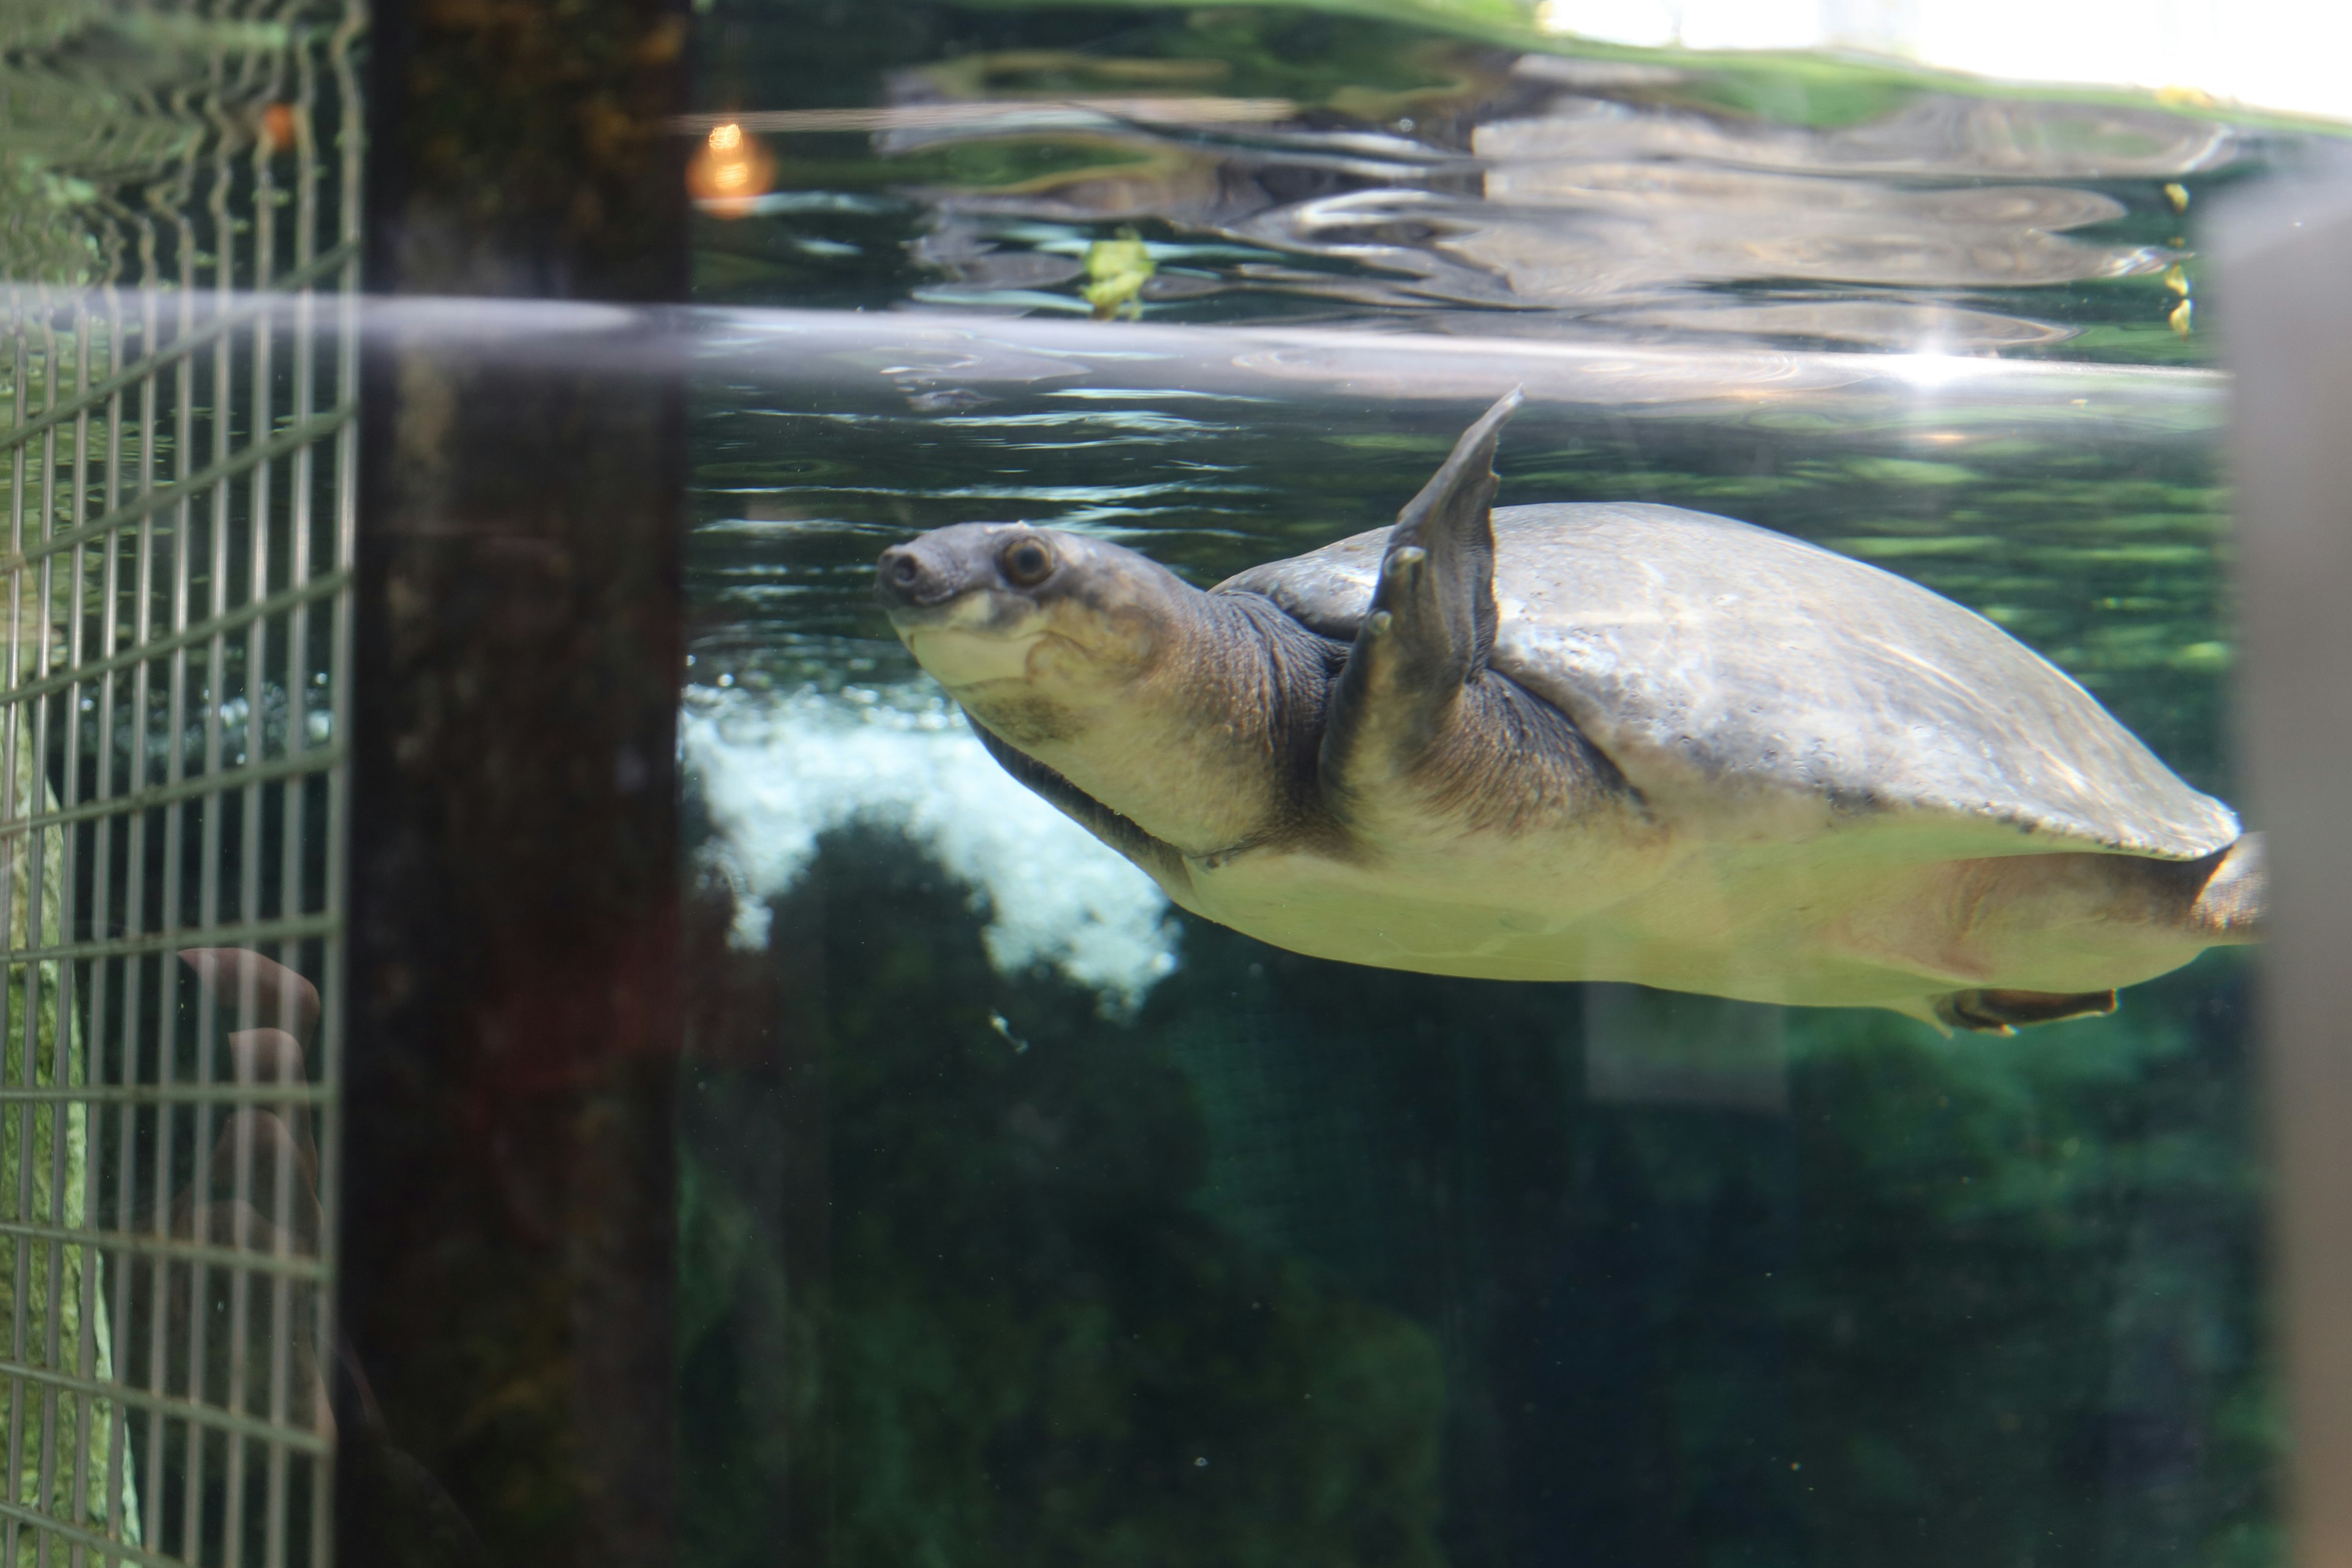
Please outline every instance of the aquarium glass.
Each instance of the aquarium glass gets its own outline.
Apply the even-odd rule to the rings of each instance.
[[[874,1565],[2264,1565],[2283,1561],[2250,947],[2218,947],[2092,1016],[1989,1035],[1882,1010],[1790,1007],[1620,984],[1454,979],[1290,952],[1201,918],[1004,768],[893,633],[874,589],[881,552],[952,523],[1020,521],[1137,551],[1196,587],[1390,523],[1498,395],[1525,393],[1498,451],[1499,504],[1633,502],[1730,515],[1948,595],[2074,678],[2191,786],[2237,804],[2229,511],[2203,225],[2233,185],[2338,161],[2339,129],[2166,92],[2011,85],[1856,57],[1605,47],[1513,0],[1339,0],[1291,9],[698,0],[670,26],[538,34],[490,8],[434,7],[434,25],[497,39],[514,93],[404,129],[416,171],[485,193],[465,221],[620,247],[594,185],[622,166],[689,190],[689,297],[625,310],[558,266],[497,272],[457,230],[413,226],[375,247],[436,286],[362,300],[364,14],[347,5],[22,5],[0,17],[0,482],[8,491],[0,584],[0,1552],[14,1562],[325,1563],[339,1462],[348,1561],[478,1563],[600,1537],[581,1477],[623,1489],[681,1563]],[[524,838],[518,863],[651,865],[658,887],[600,991],[551,963],[490,1009],[375,1013],[372,1234],[339,1256],[351,777],[359,754],[410,832],[372,864],[383,888],[452,843]],[[375,998],[456,995],[509,926],[562,932],[543,889],[519,879],[410,953],[373,949]],[[693,98],[640,143],[635,121],[572,67],[633,56],[688,62]],[[599,462],[652,526],[602,558],[542,521]],[[413,563],[452,538],[442,576],[357,578],[364,479]],[[685,530],[676,797],[657,743],[671,710],[665,504]],[[458,717],[358,740],[355,686]],[[501,688],[565,707],[509,751],[483,718]],[[637,700],[598,682],[634,658],[656,663],[647,727],[585,721]],[[1169,732],[1139,754],[1176,773],[1202,738]],[[352,652],[355,590],[394,632]],[[414,1016],[457,1018],[446,1040],[387,1037]],[[362,404],[394,435],[360,463]],[[663,476],[681,406],[687,489]],[[398,793],[408,744],[445,747]]]
[[[982,8],[716,2],[698,20],[688,622],[682,711],[690,1041],[681,1095],[677,1327],[681,1559],[698,1564],[2268,1564],[2281,1560],[2247,949],[2224,948],[2124,994],[2114,1016],[1955,1036],[1888,1011],[1790,1008],[1627,986],[1457,980],[1300,956],[1177,910],[1150,879],[1005,773],[894,636],[872,593],[878,552],[933,527],[1017,519],[1132,547],[1198,586],[1391,521],[1482,408],[1515,384],[1529,400],[1501,439],[1499,503],[1641,500],[1730,515],[1870,563],[1958,601],[2059,666],[2195,787],[2234,800],[2223,386],[2200,293],[2199,222],[2225,186],[2327,156],[2334,134],[2172,94],[2025,89],[1853,58],[1578,48],[1499,7]]]

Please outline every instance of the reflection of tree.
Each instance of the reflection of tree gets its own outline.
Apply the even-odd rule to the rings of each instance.
[[[687,1562],[748,1565],[776,1542],[830,1563],[1256,1562],[1422,1563],[1820,1562],[2258,1563],[2274,1548],[2241,964],[2224,954],[2146,987],[2126,1014],[2011,1040],[1948,1041],[1892,1016],[1786,1013],[1786,1094],[1626,1098],[1588,1092],[1587,1010],[1568,988],[1443,981],[1303,960],[1195,923],[1180,970],[1126,1023],[1039,976],[1009,980],[988,970],[963,896],[886,833],[831,839],[803,885],[778,903],[770,952],[725,955],[721,910],[699,949],[698,1051],[686,1094],[679,1310]]]
[[[1802,1375],[1796,1407],[1817,1498],[1866,1500],[1868,1508],[1816,1506],[1829,1560],[1963,1563],[2021,1558],[2208,1565],[2273,1562],[2270,1392],[2260,1289],[2262,1194],[2252,1151],[2252,1060],[2243,960],[2219,953],[2143,989],[2138,1005],[2114,1018],[1970,1050],[1828,1016],[1807,1019],[1797,1060],[1798,1149],[1808,1208],[1801,1258],[1784,1304]],[[1907,1516],[1942,1522],[1932,1550],[1924,1550]]]
[[[1206,1157],[1199,1110],[1160,1041],[1096,1017],[1092,998],[1045,984],[1007,991],[992,975],[960,895],[902,860],[831,856],[818,893],[779,910],[773,958],[738,958],[710,983],[731,987],[688,1080],[679,1311],[688,1562],[751,1564],[788,1555],[842,1565],[1087,1563],[1436,1565],[1436,1447],[1444,1401],[1434,1344],[1425,1331],[1203,1218],[1193,1205]],[[1018,1041],[990,1023],[992,1000],[1018,1012]]]
[[[0,1107],[0,1353],[26,1377],[13,1382],[0,1413],[0,1441],[7,1445],[10,1501],[114,1540],[139,1541],[137,1487],[126,1468],[120,1490],[109,1495],[109,1458],[119,1450],[122,1410],[111,1398],[74,1396],[32,1381],[45,1375],[104,1384],[113,1379],[117,1350],[108,1306],[110,1268],[96,1250],[60,1239],[89,1225],[89,1106],[86,1101],[48,1097],[87,1085],[88,1070],[74,1008],[60,1005],[62,971],[56,962],[10,963],[0,999],[7,1023],[0,1053],[0,1084],[34,1091]],[[0,901],[12,947],[54,946],[61,940],[66,834],[52,830],[12,833],[0,847]],[[15,774],[11,816],[31,816],[35,801],[53,812],[58,802],[34,770],[31,747],[11,733]],[[18,1563],[32,1563],[55,1548],[41,1531],[12,1531]]]

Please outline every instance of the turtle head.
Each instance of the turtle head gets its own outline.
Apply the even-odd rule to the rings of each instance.
[[[921,666],[992,730],[1025,751],[1038,741],[1074,742],[1108,710],[1130,706],[1181,638],[1185,598],[1198,593],[1149,559],[1114,544],[1021,523],[971,523],[936,530],[884,552],[877,565],[877,592],[898,634]]]
[[[972,523],[936,530],[883,552],[876,589],[898,634],[918,660],[991,736],[1042,763],[1087,796],[1187,854],[1246,838],[1272,809],[1278,784],[1264,730],[1270,706],[1263,639],[1229,599],[1201,592],[1141,554],[1105,542],[1017,523]]]

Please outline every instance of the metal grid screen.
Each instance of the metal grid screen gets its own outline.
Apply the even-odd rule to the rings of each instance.
[[[325,1563],[333,1447],[331,1296],[356,380],[357,8],[206,7],[194,36],[210,53],[198,114],[157,99],[133,165],[91,169],[72,253],[88,260],[75,284],[0,284],[0,484],[6,485],[0,661],[0,1542],[6,1563]]]

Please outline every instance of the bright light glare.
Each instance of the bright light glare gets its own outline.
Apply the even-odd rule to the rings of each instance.
[[[1937,352],[1895,356],[1903,374],[1916,386],[1932,387],[1946,384],[1967,371],[1969,363],[1965,358]]]
[[[2022,80],[2185,89],[2257,107],[2352,121],[2352,5],[2299,0],[1539,0],[1535,19],[1546,31],[1639,46],[1679,45],[1700,49],[1855,48],[1910,58],[1927,66]]]

